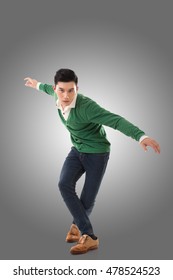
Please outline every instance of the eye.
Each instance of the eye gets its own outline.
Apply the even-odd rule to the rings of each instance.
[[[73,93],[74,91],[74,89],[70,89],[69,92],[69,93]]]

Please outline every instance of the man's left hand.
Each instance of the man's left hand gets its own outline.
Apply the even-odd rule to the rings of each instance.
[[[149,138],[144,138],[146,139],[142,140],[140,144],[145,151],[147,151],[147,146],[150,146],[156,153],[160,154],[160,146],[155,140],[148,137]]]

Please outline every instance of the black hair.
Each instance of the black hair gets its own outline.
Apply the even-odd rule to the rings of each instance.
[[[78,78],[73,70],[69,69],[59,69],[56,73],[54,77],[54,82],[56,86],[60,80],[60,82],[71,82],[73,81],[77,86],[78,82]]]

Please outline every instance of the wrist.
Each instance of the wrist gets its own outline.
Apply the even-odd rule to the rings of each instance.
[[[139,144],[140,143],[145,139],[150,137],[146,135],[142,135],[139,140]]]
[[[39,90],[39,87],[41,83],[39,82],[37,82],[36,87],[37,90]]]

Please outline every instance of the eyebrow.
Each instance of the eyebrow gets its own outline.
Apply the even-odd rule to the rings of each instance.
[[[73,87],[68,90],[68,91],[73,90],[75,89]],[[64,88],[59,87],[60,90],[64,90]]]

